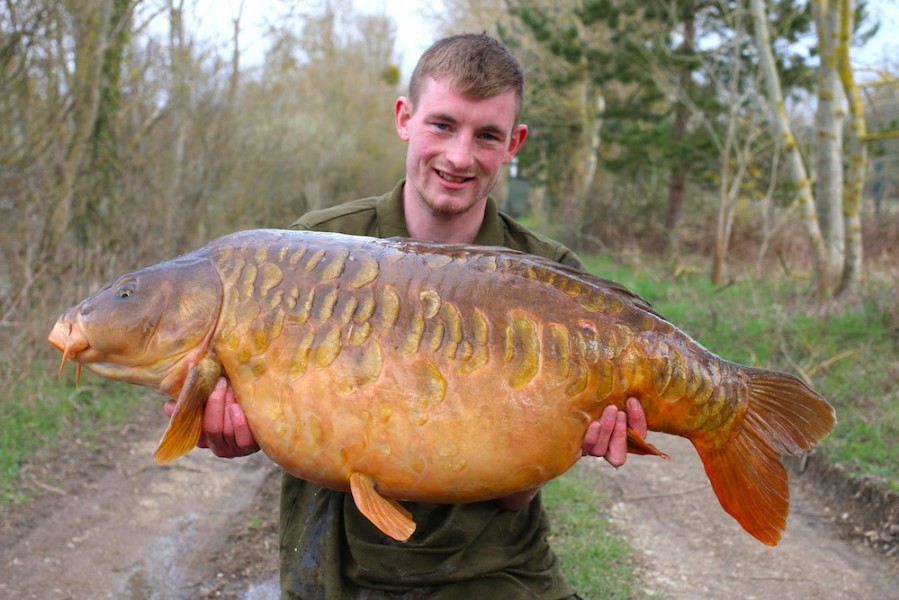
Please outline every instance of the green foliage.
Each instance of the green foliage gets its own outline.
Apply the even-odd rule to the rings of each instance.
[[[583,212],[615,216],[626,203],[619,190],[609,191],[598,186],[582,191],[570,182],[583,178],[578,167],[589,160],[584,154],[599,151],[596,157],[607,180],[635,182],[664,179],[668,183],[639,191],[649,194],[643,225],[667,202],[662,229],[666,238],[685,213],[689,196],[704,195],[706,203],[719,198],[722,172],[736,172],[736,149],[751,156],[752,164],[739,184],[748,197],[759,197],[758,189],[767,190],[772,154],[778,146],[758,130],[758,113],[764,110],[761,90],[757,92],[757,56],[743,2],[706,3],[689,0],[661,3],[630,0],[591,0],[561,7],[537,0],[515,0],[508,3],[511,25],[499,31],[503,40],[519,55],[528,73],[528,101],[524,116],[534,132],[518,156],[523,174],[547,186],[547,207],[553,217],[563,222],[564,207],[578,201],[571,196],[584,193],[589,204]],[[772,35],[787,88],[808,87],[812,81],[807,49],[812,21],[808,3],[780,0],[771,5]],[[591,223],[572,225],[587,237],[605,239]],[[585,143],[600,126],[600,144]]]
[[[122,423],[130,417],[136,404],[145,394],[135,386],[111,383],[88,375],[77,389],[71,381],[57,377],[55,372],[36,369],[0,388],[0,411],[4,415],[0,422],[0,505],[23,499],[19,477],[21,469],[40,448],[49,447],[61,453],[77,439],[89,443],[102,443],[98,436],[110,426]],[[14,365],[6,364],[1,368],[14,373]]]
[[[552,524],[551,544],[560,559],[561,566],[567,580],[583,598],[623,599],[635,597],[638,580],[631,558],[631,550],[626,541],[610,529],[610,524],[603,516],[599,504],[603,498],[596,488],[596,476],[576,467],[564,475],[548,483],[541,492]]]
[[[385,66],[381,74],[381,80],[389,86],[394,87],[400,83],[401,73],[399,65],[395,64],[390,64]]]
[[[807,303],[808,282],[774,277],[762,279],[747,277],[723,286],[712,286],[704,273],[681,272],[673,276],[657,265],[622,266],[600,258],[589,261],[591,271],[620,282],[651,302],[661,314],[713,352],[726,359],[750,365],[787,371],[804,377],[835,406],[839,424],[820,446],[830,460],[846,465],[852,474],[880,476],[892,489],[899,489],[899,363],[899,345],[896,341],[897,319],[889,284],[867,283],[857,305],[817,314]]]

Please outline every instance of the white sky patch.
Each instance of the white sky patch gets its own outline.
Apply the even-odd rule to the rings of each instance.
[[[395,53],[404,78],[408,78],[422,52],[435,41],[436,34],[422,13],[425,7],[433,9],[434,2],[425,2],[421,0],[379,0],[375,1],[353,0],[352,4],[358,14],[384,14],[392,19],[396,28]],[[241,22],[240,43],[242,65],[257,65],[261,63],[269,46],[268,30],[285,11],[289,4],[275,0],[245,0],[240,18]],[[196,21],[187,24],[188,31],[195,31],[200,39],[207,41],[229,55],[233,34],[233,24],[241,9],[241,0],[194,0],[193,8],[188,10]],[[167,25],[163,16],[159,23],[161,30],[166,31]]]

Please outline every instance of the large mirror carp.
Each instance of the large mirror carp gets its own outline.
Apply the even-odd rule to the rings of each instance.
[[[687,437],[698,451],[720,504],[752,535],[769,546],[778,543],[786,524],[790,493],[781,455],[805,451],[831,430],[836,420],[830,403],[793,375],[735,364],[715,356],[655,312],[649,304],[620,285],[544,259],[505,249],[278,230],[249,230],[222,237],[189,254],[121,276],[63,314],[48,338],[64,356],[104,377],[153,388],[178,401],[155,457],[165,463],[191,450],[200,438],[204,405],[219,375],[228,376],[262,452],[291,474],[330,488],[351,492],[361,512],[390,537],[407,540],[416,526],[398,500],[457,503],[494,499],[538,486],[566,471],[578,460],[587,426],[610,403],[622,408],[629,395],[641,399],[650,430]],[[663,455],[631,429],[629,451]]]

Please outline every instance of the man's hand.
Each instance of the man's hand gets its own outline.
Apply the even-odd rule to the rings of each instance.
[[[197,445],[202,448],[208,448],[217,456],[227,458],[242,457],[256,452],[260,449],[249,428],[244,412],[236,402],[234,392],[226,378],[220,377],[217,382],[206,403],[203,422],[203,433]],[[167,415],[171,416],[175,406],[175,400],[168,400],[164,408]]]
[[[625,463],[627,456],[627,430],[628,426],[632,428],[645,437],[647,433],[647,424],[645,414],[641,405],[636,398],[631,397],[626,401],[626,411],[619,411],[614,405],[607,406],[598,420],[590,423],[582,444],[582,452],[584,456],[588,455],[602,457],[613,466],[617,468]]]

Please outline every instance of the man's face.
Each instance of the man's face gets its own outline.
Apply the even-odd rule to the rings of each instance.
[[[458,215],[483,202],[494,187],[502,165],[510,161],[527,136],[527,126],[515,124],[516,100],[514,90],[484,99],[472,99],[457,94],[448,81],[427,79],[418,102],[414,108],[408,98],[398,98],[395,109],[396,126],[400,137],[408,143],[406,163],[406,199],[415,202],[439,219]]]

